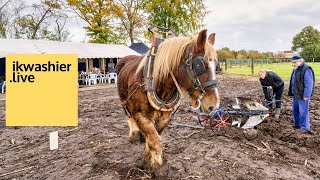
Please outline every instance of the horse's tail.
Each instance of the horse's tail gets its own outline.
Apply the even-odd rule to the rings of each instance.
[[[131,55],[123,57],[117,64],[116,67],[116,72],[119,73],[120,73],[120,72],[125,65],[126,63],[130,61],[138,58],[139,56],[134,55]]]

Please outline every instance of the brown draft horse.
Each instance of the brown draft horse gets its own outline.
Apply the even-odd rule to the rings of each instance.
[[[153,75],[153,79],[156,85],[156,92],[159,98],[166,102],[170,100],[177,91],[177,86],[170,75],[171,70],[178,84],[182,90],[189,93],[189,100],[192,108],[199,109],[204,112],[209,112],[218,108],[220,100],[217,87],[217,80],[215,80],[215,60],[217,55],[213,46],[215,39],[215,33],[211,34],[207,40],[207,30],[202,30],[197,36],[185,37],[176,37],[166,40],[160,44],[155,56]],[[143,74],[143,70],[147,55],[142,56],[127,56],[121,59],[116,67],[118,74],[118,82],[117,84],[119,96],[129,118],[128,122],[130,127],[129,138],[130,142],[137,140],[142,141],[143,137],[145,138],[145,144],[142,161],[143,167],[154,175],[157,169],[161,167],[163,163],[162,156],[162,148],[160,135],[164,128],[168,125],[172,111],[163,111],[155,109],[150,103],[148,99],[147,94],[142,87],[144,85]],[[196,70],[198,65],[203,65],[202,70]],[[197,64],[200,61],[204,63]]]

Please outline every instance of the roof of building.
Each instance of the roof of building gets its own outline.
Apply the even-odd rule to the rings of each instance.
[[[16,39],[0,39],[0,58],[4,57],[8,54],[77,54],[79,58],[121,58],[128,55],[139,55],[138,53],[128,47],[124,45],[112,44],[95,44],[91,43],[69,42],[64,42],[50,41],[38,40]]]
[[[128,47],[135,51],[139,53],[140,54],[145,54],[147,51],[148,53],[149,47],[147,46],[143,43],[132,43],[134,44],[130,44],[132,45]]]
[[[276,57],[277,58],[291,58],[296,55],[295,53],[291,52],[281,52],[277,54]]]

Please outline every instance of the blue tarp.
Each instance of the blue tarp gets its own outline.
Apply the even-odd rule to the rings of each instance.
[[[149,50],[149,46],[148,48],[144,43],[134,43],[128,48],[130,48],[135,51],[139,53],[140,54],[144,54]]]

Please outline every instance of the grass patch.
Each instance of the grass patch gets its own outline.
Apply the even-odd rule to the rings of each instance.
[[[292,63],[274,63],[272,64],[259,64],[254,66],[254,76],[258,77],[258,71],[261,69],[267,69],[275,71],[281,78],[285,80],[289,80],[293,69],[292,67]],[[227,71],[224,73],[232,74],[247,75],[251,75],[251,67],[250,67],[247,65],[243,65],[240,67],[239,65],[235,65],[231,67],[233,68],[228,67]],[[310,63],[306,63],[312,67],[315,73],[316,79],[316,81],[320,81],[320,63],[312,63],[308,62]],[[222,65],[224,71],[224,65]]]

